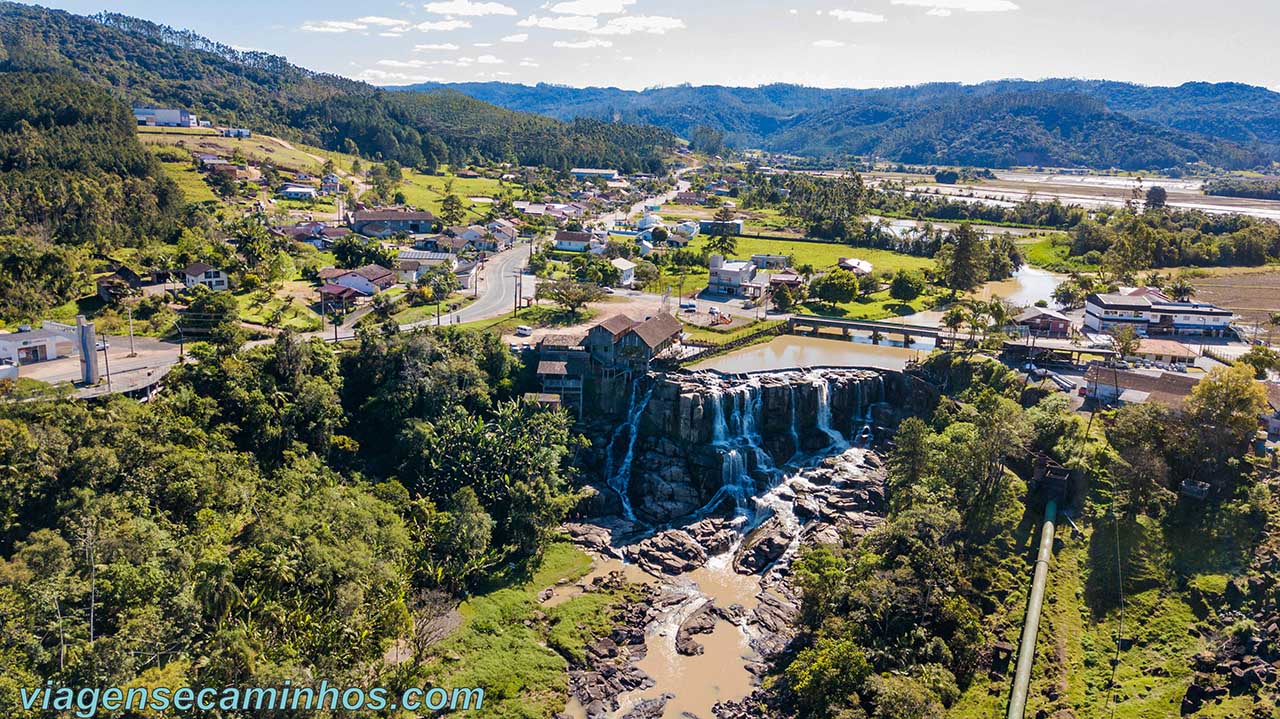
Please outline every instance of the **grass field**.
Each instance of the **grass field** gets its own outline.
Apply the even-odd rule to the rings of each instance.
[[[492,197],[504,189],[513,192],[519,191],[519,185],[503,183],[499,180],[484,178],[460,178],[447,176],[427,175],[411,170],[404,170],[404,183],[400,188],[409,204],[439,214],[440,206],[447,194],[445,186],[452,179],[452,192],[460,198],[467,209],[467,220],[481,219],[488,211],[488,203],[473,203],[467,198],[477,196]]]
[[[585,643],[609,626],[608,613],[620,596],[608,593],[590,593],[571,598],[556,606],[540,608],[536,594],[562,580],[574,580],[586,574],[591,568],[591,558],[568,544],[556,544],[549,547],[531,578],[500,580],[460,606],[464,624],[432,649],[435,657],[423,665],[423,674],[437,687],[483,687],[485,691],[483,716],[504,719],[540,719],[562,710],[568,698],[567,656],[581,656]]]
[[[275,166],[292,172],[303,171],[318,173],[326,159],[332,159],[341,171],[349,171],[356,157],[293,143],[264,135],[255,135],[249,138],[226,138],[209,129],[181,128],[159,128],[139,127],[137,133],[142,144],[170,145],[182,147],[194,153],[198,152],[230,156],[237,151],[246,159],[258,161],[268,161]]]
[[[1242,271],[1230,274],[1214,274],[1195,278],[1191,280],[1196,289],[1195,300],[1210,302],[1232,310],[1249,323],[1257,322],[1266,327],[1270,317],[1276,313],[1280,313],[1280,268],[1260,268],[1255,271]]]
[[[819,272],[834,268],[840,258],[857,258],[872,263],[875,273],[894,272],[899,269],[920,270],[934,267],[933,259],[912,256],[884,250],[852,247],[844,244],[802,241],[770,240],[741,237],[737,239],[737,251],[734,257],[747,258],[754,254],[773,254],[793,257],[793,266],[812,264]],[[690,248],[700,252],[707,242],[708,237],[700,236],[690,243]]]
[[[1078,271],[1089,272],[1099,270],[1098,266],[1084,262],[1080,257],[1069,257],[1070,239],[1064,234],[1057,234],[1046,237],[1038,238],[1031,242],[1019,244],[1026,262],[1033,266],[1058,272]]]
[[[188,162],[161,162],[166,175],[175,181],[183,193],[186,202],[197,203],[209,201],[222,203],[221,199],[217,196],[205,181],[203,176]]]
[[[924,294],[908,302],[890,298],[888,290],[882,290],[856,299],[852,302],[830,305],[812,300],[806,302],[793,310],[797,313],[817,315],[850,319],[869,320],[883,319],[908,315],[932,308],[939,300],[938,295]]]
[[[240,319],[248,323],[270,326],[277,322],[280,327],[303,331],[315,331],[323,328],[322,318],[305,304],[296,300],[291,303],[287,297],[274,296],[264,299],[259,291],[235,294],[239,307]]]

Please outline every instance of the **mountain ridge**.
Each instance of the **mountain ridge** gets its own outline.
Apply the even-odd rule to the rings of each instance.
[[[415,92],[451,89],[501,106],[514,107],[562,119],[583,117],[655,123],[687,137],[700,125],[723,133],[732,145],[814,156],[879,153],[896,160],[948,164],[980,164],[981,157],[1012,165],[1018,157],[1031,156],[1046,164],[1152,169],[1203,162],[1233,169],[1250,168],[1280,158],[1280,93],[1240,83],[1191,82],[1165,87],[1105,80],[1057,78],[1042,80],[1006,79],[973,84],[935,83],[885,88],[818,88],[781,82],[751,87],[688,84],[633,90],[610,87],[578,88],[547,83],[425,83],[388,89]],[[1045,108],[1076,118],[1077,124],[1056,133],[1050,128],[1064,117],[1039,117],[1035,127],[1039,143],[995,156],[988,151],[959,155],[945,138],[931,137],[917,123],[939,113],[981,129],[983,119],[963,117],[965,103],[985,102],[987,108],[1015,105],[1026,118],[1029,97],[1046,99]],[[1030,129],[1014,115],[1002,127],[985,122],[991,145],[1026,136]],[[1132,160],[1113,164],[1117,151],[1087,140],[1092,134],[1111,139]],[[901,138],[915,136],[915,141],[935,145],[932,152],[904,152]],[[833,143],[821,141],[821,134],[833,132],[851,141]],[[832,112],[849,113],[856,122],[833,123]],[[898,137],[883,144],[868,141],[872,139]],[[964,135],[964,127],[955,127],[952,134]]]

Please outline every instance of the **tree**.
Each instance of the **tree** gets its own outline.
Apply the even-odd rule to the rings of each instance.
[[[1112,340],[1112,344],[1117,353],[1117,359],[1123,360],[1136,355],[1141,344],[1141,338],[1134,327],[1129,325],[1113,326],[1108,332]]]
[[[797,302],[797,292],[789,286],[784,284],[780,286],[771,293],[771,303],[776,310],[784,313],[790,310]]]
[[[712,235],[707,241],[704,247],[704,252],[709,255],[712,254],[718,254],[725,257],[729,257],[735,254],[737,250],[737,238],[732,236],[722,235]]]
[[[440,217],[445,226],[454,226],[459,224],[465,219],[466,211],[461,199],[457,195],[450,193],[444,199],[441,204]]]
[[[909,271],[905,269],[899,269],[895,273],[890,284],[889,294],[892,298],[907,302],[915,299],[924,292],[926,285],[925,279],[919,272]]]
[[[575,314],[589,303],[600,301],[605,295],[603,289],[597,284],[579,282],[566,278],[551,282],[539,284],[536,291],[537,299],[547,299],[560,306],[570,313]]]
[[[949,233],[936,257],[941,284],[954,292],[961,291],[967,292],[976,288],[986,280],[988,275],[988,250],[977,231],[968,222],[958,226]]]
[[[871,294],[879,290],[879,281],[871,274],[862,275],[857,278],[858,283],[857,286],[859,296],[863,296]]]
[[[1183,302],[1187,301],[1194,297],[1197,291],[1195,286],[1185,277],[1180,276],[1172,281],[1167,288],[1168,292],[1176,301]]]
[[[1148,210],[1156,210],[1165,208],[1167,204],[1168,194],[1164,187],[1156,185],[1147,190],[1145,198],[1145,208]]]
[[[941,323],[951,331],[952,340],[954,341],[957,331],[966,321],[968,314],[967,309],[962,305],[958,304],[954,304],[944,312]]]
[[[732,222],[735,218],[735,213],[733,208],[726,206],[722,206],[715,212],[713,217],[716,222],[723,223]]]
[[[837,269],[813,281],[810,290],[811,296],[827,304],[839,304],[853,301],[857,297],[859,290],[859,284],[857,276],[853,272],[841,269]]]
[[[1245,353],[1239,357],[1238,362],[1252,367],[1256,378],[1260,380],[1266,380],[1270,371],[1280,371],[1280,352],[1261,345],[1254,345]]]
[[[1257,431],[1258,418],[1267,407],[1266,393],[1261,384],[1255,381],[1253,367],[1239,364],[1228,367],[1215,367],[1193,389],[1186,403],[1188,416],[1202,435],[1202,457],[1222,460],[1237,454]]]

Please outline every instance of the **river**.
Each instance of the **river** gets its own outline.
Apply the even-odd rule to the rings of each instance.
[[[910,360],[921,358],[933,350],[931,340],[919,340],[910,347],[903,347],[901,342],[885,340],[876,346],[865,334],[856,333],[849,340],[831,336],[817,337],[783,335],[765,343],[751,346],[695,364],[691,369],[709,369],[729,373],[742,373],[793,368],[830,366],[837,367],[863,367],[902,370]],[[986,301],[998,296],[1016,307],[1030,306],[1041,300],[1051,301],[1052,293],[1066,277],[1038,268],[1025,266],[1009,279],[987,283],[971,296]],[[942,310],[926,310],[891,321],[914,325],[937,326],[943,314]]]

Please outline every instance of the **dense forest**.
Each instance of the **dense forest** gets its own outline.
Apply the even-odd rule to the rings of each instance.
[[[1011,80],[969,85],[942,83],[883,89],[828,89],[779,84],[751,88],[689,85],[632,91],[609,88],[574,88],[541,84],[532,87],[507,83],[474,83],[410,86],[419,89],[452,88],[491,103],[538,112],[561,119],[591,117],[657,124],[690,138],[718,133],[730,147],[752,147],[807,156],[873,155],[902,162],[997,166],[1040,164],[1135,169],[1174,168],[1197,162],[1232,168],[1265,165],[1280,156],[1280,95],[1265,89],[1231,84],[1189,83],[1175,88],[1147,87],[1125,83],[1067,80],[1021,81]]]
[[[91,18],[25,5],[0,2],[0,71],[47,70],[68,72],[105,87],[132,104],[184,107],[215,121],[254,129],[376,159],[393,159],[407,166],[431,166],[437,163],[461,164],[482,159],[566,169],[574,165],[608,166],[627,171],[659,169],[663,152],[675,139],[667,130],[586,119],[565,124],[540,116],[502,109],[453,91],[422,94],[389,93],[360,82],[308,71],[269,53],[237,51],[188,32],[117,14],[104,14]]]
[[[974,707],[972,686],[985,695],[991,643],[1001,637],[1016,643],[1042,494],[1025,483],[1038,456],[1073,469],[1077,522],[1090,537],[1083,593],[1048,611],[1051,624],[1042,625],[1035,672],[1042,689],[1033,698],[1041,716],[1110,716],[1103,703],[1121,656],[1108,632],[1124,598],[1147,590],[1172,598],[1195,572],[1241,563],[1261,537],[1273,504],[1268,487],[1245,453],[1265,396],[1246,368],[1219,368],[1198,384],[1181,413],[1154,402],[1098,414],[1096,426],[1069,409],[1064,395],[1026,390],[1016,374],[995,361],[975,356],[935,353],[921,368],[948,391],[934,415],[903,421],[887,459],[889,509],[886,523],[865,537],[809,549],[794,567],[803,592],[802,636],[794,652],[767,685],[771,709],[756,716],[796,715],[805,719],[926,719],[945,716],[968,694],[963,716],[992,716]],[[1181,667],[1190,656],[1162,655],[1189,627],[1173,622],[1148,633],[1130,628],[1144,639],[1122,658],[1131,673],[1148,661]],[[1100,629],[1095,663],[1072,664],[1060,618],[1081,614]],[[1226,621],[1205,632],[1206,643],[1228,657],[1250,653],[1253,619],[1242,629]],[[1113,692],[1131,703],[1155,699],[1150,678],[1139,674],[1141,682],[1122,676]],[[1179,497],[1177,489],[1184,480],[1210,482],[1222,500],[1205,506]],[[1212,548],[1169,538],[1214,536]],[[995,672],[992,683],[1003,699],[1008,673]],[[1067,683],[1094,688],[1083,694],[1060,689]],[[1117,556],[1123,556],[1123,581],[1115,578]],[[1056,547],[1054,563],[1074,561]],[[1162,700],[1176,707],[1180,694]],[[1000,600],[1014,607],[1006,616]]]
[[[71,298],[84,279],[84,264],[93,254],[152,241],[172,239],[180,226],[189,222],[178,187],[164,175],[159,163],[137,140],[132,116],[126,107],[103,90],[71,77],[50,73],[0,72],[0,268],[0,315],[28,315]]]
[[[268,345],[240,351],[234,330],[195,351],[199,361],[171,373],[165,393],[149,405],[122,398],[95,405],[69,401],[5,403],[0,408],[0,662],[0,699],[9,717],[22,717],[17,688],[40,686],[46,678],[63,685],[277,685],[324,677],[332,684],[422,686],[422,663],[391,663],[383,657],[395,641],[413,637],[414,620],[434,595],[455,596],[501,567],[518,569],[539,556],[574,498],[568,461],[573,445],[565,415],[517,401],[522,367],[494,336],[450,333],[365,337],[358,348],[340,357],[327,345],[285,334]]]
[[[1273,200],[1280,200],[1280,180],[1273,178],[1256,178],[1228,177],[1215,179],[1205,183],[1203,190],[1208,195]]]

